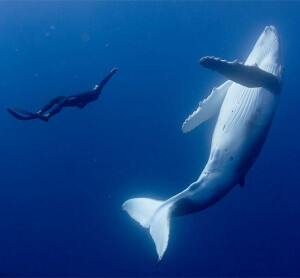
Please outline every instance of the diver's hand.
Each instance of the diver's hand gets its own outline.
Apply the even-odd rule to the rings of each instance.
[[[114,67],[111,71],[111,73],[113,73],[119,70],[117,67]]]

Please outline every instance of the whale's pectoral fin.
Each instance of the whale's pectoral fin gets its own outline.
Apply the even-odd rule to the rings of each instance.
[[[220,109],[227,92],[232,83],[232,81],[227,81],[218,87],[213,89],[210,95],[204,100],[199,103],[199,106],[196,111],[193,112],[185,121],[182,126],[182,130],[185,134],[186,133],[190,131],[199,125],[203,122],[209,119],[219,112]]]
[[[251,88],[259,87],[263,87],[268,90],[277,93],[281,90],[281,83],[279,77],[269,72],[263,70],[256,65],[246,65],[237,61],[230,62],[213,57],[207,56],[200,59],[200,65],[211,70],[216,71],[223,75],[229,79],[243,86]]]

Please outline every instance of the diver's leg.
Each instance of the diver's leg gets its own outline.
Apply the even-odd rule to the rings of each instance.
[[[61,111],[64,106],[65,108],[65,106],[67,99],[65,96],[50,112],[44,115],[44,117],[48,119]]]
[[[101,92],[103,88],[107,83],[112,76],[118,71],[118,68],[114,67],[111,71],[99,84],[98,86],[97,84],[92,92],[94,95],[95,93],[95,98],[97,99],[101,93]]]
[[[59,96],[55,98],[50,100],[48,103],[46,103],[44,107],[37,112],[38,114],[42,114],[50,109],[56,104],[60,103],[64,98],[65,100],[65,97],[63,96]]]

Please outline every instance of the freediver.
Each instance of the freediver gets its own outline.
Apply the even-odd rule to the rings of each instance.
[[[100,84],[95,86],[93,90],[69,96],[60,96],[56,97],[48,102],[45,106],[36,113],[32,113],[18,108],[12,107],[7,109],[10,114],[16,118],[20,120],[26,120],[39,119],[47,122],[50,118],[61,111],[65,107],[77,107],[81,109],[85,107],[89,103],[94,101],[98,99],[101,93],[103,88],[107,83],[112,76],[119,70],[115,66],[111,71],[100,83]],[[43,114],[51,109],[55,105],[56,105],[51,111],[46,114]],[[27,115],[25,116],[19,115],[19,113]]]

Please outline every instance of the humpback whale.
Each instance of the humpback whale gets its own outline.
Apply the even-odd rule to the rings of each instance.
[[[245,176],[257,157],[263,145],[271,124],[278,102],[281,89],[283,70],[281,63],[280,44],[278,34],[274,26],[267,26],[262,33],[244,64],[236,61],[232,62],[209,56],[204,57],[200,59],[200,65],[223,75],[229,79],[224,84],[212,90],[211,94],[203,101],[199,103],[198,109],[188,117],[182,126],[182,130],[185,134],[213,116],[219,114],[213,134],[210,152],[207,163],[198,179],[181,192],[165,201],[146,198],[136,198],[127,200],[122,207],[130,216],[144,227],[148,228],[155,244],[159,263],[167,248],[169,236],[170,222],[171,218],[201,211],[211,206],[237,185],[243,186]]]

